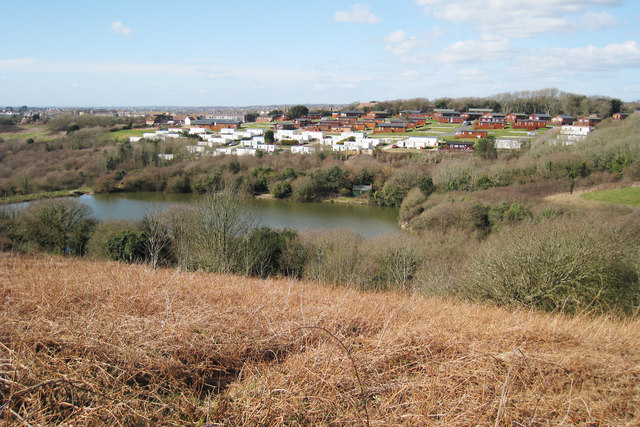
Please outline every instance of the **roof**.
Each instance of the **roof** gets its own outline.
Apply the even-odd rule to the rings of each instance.
[[[194,125],[209,125],[228,124],[239,124],[239,121],[235,120],[221,119],[203,119],[199,120],[193,120],[192,123]]]

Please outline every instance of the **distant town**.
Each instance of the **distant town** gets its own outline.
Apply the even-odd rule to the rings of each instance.
[[[433,150],[453,152],[473,152],[475,143],[480,139],[492,138],[496,149],[517,150],[525,146],[535,137],[550,131],[553,138],[559,143],[568,145],[584,139],[604,118],[595,113],[577,117],[564,114],[552,115],[544,113],[498,112],[493,109],[469,107],[464,111],[448,108],[434,108],[429,111],[415,110],[401,110],[395,113],[376,109],[377,102],[347,106],[306,105],[233,108],[229,107],[216,107],[214,112],[199,107],[188,111],[168,108],[164,111],[149,109],[125,109],[5,108],[0,111],[0,117],[22,115],[22,124],[63,115],[87,115],[109,117],[129,117],[136,120],[137,127],[130,130],[129,143],[135,143],[143,140],[184,140],[187,151],[198,156],[234,155],[238,156],[271,154],[280,151],[289,151],[294,154],[312,154],[322,149],[350,154],[371,153],[377,148],[387,150]],[[611,120],[624,120],[630,113],[616,112],[611,116]],[[173,161],[174,153],[159,153],[160,160]]]

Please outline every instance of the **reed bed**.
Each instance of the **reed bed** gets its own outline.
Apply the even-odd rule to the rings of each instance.
[[[63,424],[78,425],[456,425],[637,425],[640,421],[640,330],[637,319],[623,321],[586,315],[571,317],[395,293],[370,293],[284,279],[261,280],[242,277],[151,269],[146,266],[80,260],[42,255],[35,257],[1,253],[0,258],[0,420],[11,425]]]

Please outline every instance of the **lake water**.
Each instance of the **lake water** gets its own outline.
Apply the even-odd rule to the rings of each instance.
[[[399,209],[365,205],[352,205],[321,203],[302,203],[274,200],[251,199],[246,201],[248,210],[252,210],[260,224],[276,228],[292,228],[297,230],[314,229],[348,228],[366,237],[374,237],[386,234],[400,232],[397,218]],[[196,202],[199,196],[192,194],[136,193],[111,193],[79,196],[78,200],[91,208],[96,218],[102,221],[113,219],[140,219],[148,212],[167,208],[171,206]]]

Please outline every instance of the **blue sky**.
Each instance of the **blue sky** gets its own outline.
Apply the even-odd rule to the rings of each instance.
[[[616,97],[629,101],[640,99],[640,0],[411,0],[354,2],[344,1],[301,2],[295,1],[258,1],[230,2],[193,0],[186,3],[159,1],[72,1],[58,2],[34,0],[3,4],[0,22],[4,39],[0,53],[0,105],[61,106],[234,105],[314,103],[340,103],[420,97],[434,99],[439,97],[486,96],[498,93],[554,87],[568,92]]]

